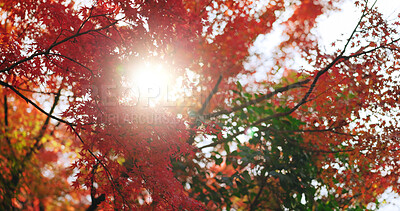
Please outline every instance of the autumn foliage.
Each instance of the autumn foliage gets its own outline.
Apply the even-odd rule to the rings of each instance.
[[[323,46],[315,30],[319,17],[340,9],[341,0],[267,1],[221,0],[200,1],[196,0],[89,0],[85,1],[19,0],[0,0],[0,83],[1,87],[0,130],[0,209],[79,209],[172,210],[247,209],[251,210],[365,208],[390,187],[395,193],[400,191],[398,184],[400,168],[397,153],[400,148],[398,124],[399,69],[398,20],[385,20],[373,1],[354,1],[360,16],[353,30],[330,46]],[[265,76],[261,79],[254,77],[259,69],[250,61],[261,56],[251,50],[256,39],[280,29],[283,33],[271,55]],[[303,66],[293,65],[293,61],[299,61]],[[164,75],[158,82],[157,75]]]

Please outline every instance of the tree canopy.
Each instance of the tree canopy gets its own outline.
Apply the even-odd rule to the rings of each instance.
[[[376,6],[376,1],[363,0],[353,1],[359,14],[352,31],[326,47],[315,29],[319,18],[341,9],[342,0],[273,0],[269,1],[227,0],[88,0],[84,1],[56,0],[0,0],[0,84],[1,88],[0,129],[0,209],[52,209],[68,208],[92,210],[98,209],[155,210],[275,210],[288,209],[301,210],[366,209],[389,187],[398,194],[400,169],[399,150],[399,52],[398,18],[386,19]],[[265,62],[260,51],[251,51],[256,40],[281,29],[281,36]],[[263,77],[255,77],[263,67]]]

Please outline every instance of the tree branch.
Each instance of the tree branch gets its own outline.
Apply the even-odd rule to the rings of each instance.
[[[400,38],[398,38],[386,44],[378,46],[374,48],[367,51],[364,51],[357,53],[352,54],[348,56],[342,56],[343,59],[347,60],[351,58],[353,58],[367,54],[371,53],[379,49],[383,48],[387,48],[387,46],[395,43],[399,41],[400,41]],[[398,51],[399,50],[388,48],[389,49],[394,51]]]
[[[130,210],[131,208],[129,204],[126,200],[124,196],[121,192],[120,190],[115,183],[115,182],[111,173],[107,167],[93,152],[93,151],[88,148],[87,150],[92,157],[101,165],[106,172],[107,178],[111,183],[113,187],[118,193],[121,197],[124,202],[128,207]],[[69,126],[80,141],[83,145],[86,145],[82,138],[76,130],[72,125],[69,125]]]
[[[191,129],[189,138],[186,143],[193,144],[196,133],[193,129],[196,125],[199,120],[199,118],[201,118],[203,113],[205,109],[209,103],[214,94],[218,91],[219,84],[221,83],[222,79],[222,75],[220,75],[217,81],[212,90],[202,105],[202,106],[196,114],[196,118],[193,123],[190,124],[190,129]]]
[[[94,73],[92,69],[91,69],[79,62],[74,59],[73,59],[70,57],[66,56],[62,54],[49,52],[49,53],[45,55],[48,55],[57,56],[68,60],[82,67],[90,72],[91,72],[92,76],[94,76]]]
[[[329,132],[341,135],[351,136],[353,137],[358,136],[354,134],[350,134],[336,131],[334,129],[338,128],[339,127],[335,127],[326,129],[305,130],[276,130],[270,127],[265,127],[267,128],[262,129],[256,132],[264,132],[269,130],[278,133],[308,133],[325,132]],[[214,147],[225,142],[225,140],[223,139],[217,141],[201,147],[198,148],[201,149],[209,147]],[[245,131],[246,130],[242,131],[232,134],[231,137],[236,137],[239,135],[243,134]]]
[[[262,179],[261,184],[259,188],[258,192],[253,201],[250,205],[250,210],[252,211],[256,209],[259,202],[258,201],[261,195],[266,183],[265,179]]]
[[[34,144],[27,153],[23,159],[21,163],[23,164],[20,164],[24,166],[26,161],[30,160],[34,152],[39,149],[42,145],[40,142],[44,135],[45,135],[45,131],[47,130],[51,117],[55,109],[58,104],[60,98],[60,94],[62,89],[62,84],[55,96],[53,104],[49,112],[49,114],[46,118],[38,134],[34,139],[35,139],[35,143]],[[21,169],[25,169],[24,168],[23,166],[22,167]]]
[[[309,101],[308,99],[315,87],[317,83],[321,76],[327,72],[336,64],[341,60],[344,60],[349,58],[350,57],[343,56],[348,46],[366,14],[368,8],[367,5],[366,5],[360,18],[356,26],[349,37],[340,54],[323,69],[319,71],[318,71],[311,84],[308,90],[300,101],[292,108],[288,111],[286,112],[276,113],[272,115],[260,119],[248,125],[251,126],[255,126],[272,119],[277,118],[278,118],[289,115],[295,111],[301,106]],[[216,142],[200,147],[200,149],[208,147],[212,147],[224,142],[224,140],[221,140]],[[234,137],[244,133],[246,131],[241,131],[231,135]],[[358,54],[357,56],[362,55],[363,54]],[[223,111],[229,113],[231,113],[228,111]],[[236,110],[231,109],[235,112]],[[241,108],[237,107],[239,108],[237,109],[243,109]],[[392,41],[392,43],[394,42],[396,41]]]
[[[28,61],[38,56],[49,54],[52,49],[57,46],[70,40],[83,35],[93,32],[104,30],[118,23],[120,21],[115,21],[106,26],[96,29],[88,30],[84,32],[79,32],[58,42],[56,42],[50,45],[48,49],[38,52],[35,53],[30,56],[15,62],[15,63],[8,67],[2,70],[0,70],[0,73],[6,72],[14,68],[19,65]]]
[[[366,7],[363,12],[356,26],[352,32],[340,54],[322,70],[318,71],[310,87],[306,93],[303,97],[293,108],[286,112],[278,113],[271,115],[267,117],[254,122],[249,126],[254,126],[262,123],[272,119],[281,117],[289,115],[295,111],[301,106],[309,101],[307,100],[311,94],[321,76],[327,72],[338,62],[342,59],[346,58],[343,56],[346,50],[356,31],[357,30],[366,14],[367,10],[367,4]]]
[[[310,149],[306,149],[312,152],[321,153],[329,153],[333,154],[347,152],[351,152],[355,150],[355,149],[339,150],[320,150]]]
[[[197,115],[202,115],[205,109],[209,103],[214,94],[218,91],[218,89],[219,85],[222,80],[222,75],[220,75],[217,81],[217,82],[212,90],[208,96],[205,101],[202,105],[202,106],[197,113],[199,114]]]
[[[91,173],[91,188],[90,186],[91,205],[85,210],[88,211],[95,211],[98,207],[99,204],[105,200],[105,194],[101,194],[100,196],[96,197],[96,190],[94,186],[95,178],[96,171],[99,164],[100,163],[95,163],[97,164],[93,165]]]
[[[340,128],[338,127],[329,128],[325,129],[303,130],[276,130],[272,128],[268,127],[261,130],[259,131],[266,131],[270,130],[275,132],[284,133],[314,133],[325,132],[329,132],[341,135],[351,136],[353,137],[358,136],[354,134],[350,134],[341,132],[334,130],[335,129]]]
[[[50,92],[40,91],[36,91],[24,88],[16,87],[15,88],[19,90],[28,92],[33,93],[47,95],[57,95],[57,92]]]
[[[98,206],[101,202],[105,201],[105,194],[101,194],[101,195],[93,199],[92,200],[92,204],[85,210],[88,211],[95,211],[98,207]]]
[[[204,116],[210,118],[237,111],[242,109],[248,106],[258,104],[256,103],[260,103],[265,100],[269,99],[275,95],[279,93],[285,92],[292,89],[297,88],[304,87],[303,85],[307,84],[310,80],[311,79],[307,79],[305,80],[301,81],[279,88],[278,88],[274,91],[267,94],[259,98],[245,102],[244,104],[237,106],[236,106],[229,110],[226,110],[218,111]]]
[[[7,94],[3,92],[4,96],[3,97],[4,102],[3,103],[4,114],[5,130],[5,138],[10,148],[10,150],[14,158],[15,158],[15,153],[13,148],[9,137],[8,136],[9,127],[8,116],[8,109]]]
[[[8,84],[8,83],[1,81],[0,80],[0,85],[1,85],[10,89],[23,99],[28,103],[32,105],[42,113],[53,119],[71,126],[74,125],[74,124],[60,118],[52,115],[45,111],[39,106],[35,103],[20,92],[13,86]]]

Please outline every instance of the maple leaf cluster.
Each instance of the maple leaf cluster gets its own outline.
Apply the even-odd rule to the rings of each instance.
[[[398,193],[399,166],[397,152],[400,148],[396,117],[375,123],[372,119],[398,115],[399,81],[394,79],[399,69],[398,21],[385,20],[373,3],[366,0],[355,2],[361,16],[350,36],[334,43],[335,52],[327,52],[313,30],[318,24],[318,17],[338,9],[341,0],[307,0],[303,1],[281,0],[264,1],[230,0],[157,0],[142,1],[120,0],[72,1],[22,0],[0,0],[0,83],[1,87],[0,142],[0,207],[6,209],[37,209],[63,207],[93,210],[98,208],[135,210],[141,209],[177,210],[226,209],[304,209],[365,208],[389,187]],[[278,26],[282,29],[282,40],[273,50],[271,75],[282,67],[285,73],[279,79],[270,77],[252,84],[240,84],[240,77],[253,77],[255,70],[247,70],[243,65],[258,54],[249,51],[258,37],[273,32]],[[168,68],[164,71],[173,78],[172,86],[179,84],[171,106],[161,105],[147,87],[134,90],[131,79],[141,72],[145,63],[154,63]],[[309,65],[298,70],[290,65],[295,58]],[[327,197],[319,193],[327,189]]]

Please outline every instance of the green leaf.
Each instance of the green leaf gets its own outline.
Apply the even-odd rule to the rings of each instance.
[[[243,90],[243,88],[240,82],[238,81],[237,80],[236,84],[239,91],[242,92]]]
[[[229,154],[230,152],[230,148],[228,143],[227,142],[224,146],[225,151]]]
[[[244,171],[242,174],[242,175],[244,179],[247,183],[251,183],[252,180],[250,175],[249,175],[248,171]]]
[[[220,165],[223,161],[223,158],[216,158],[215,161],[216,165]]]

